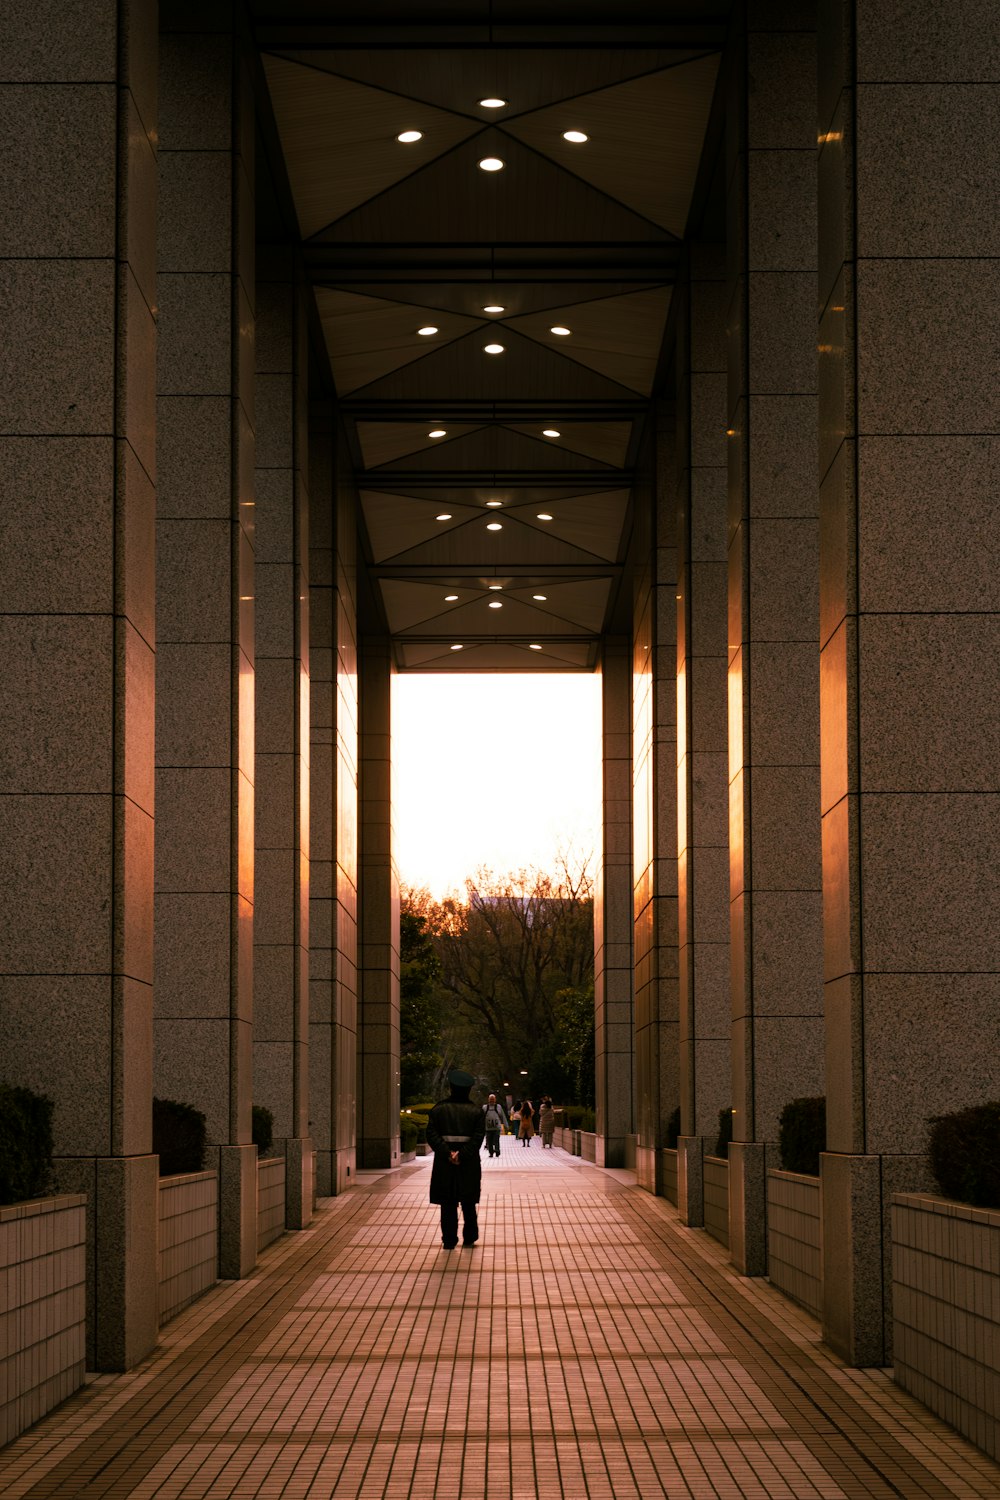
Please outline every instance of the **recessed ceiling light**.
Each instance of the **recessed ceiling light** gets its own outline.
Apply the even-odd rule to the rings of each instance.
[[[484,352],[485,352],[491,355],[498,355],[504,353],[504,346],[498,343],[491,343],[484,346]]]
[[[495,583],[488,586],[490,591],[501,591],[503,586]]]
[[[445,596],[445,602],[456,602],[459,596],[452,594]]]
[[[500,171],[504,168],[505,164],[503,160],[495,157],[485,157],[479,161],[478,165],[481,170],[491,173]]]
[[[434,439],[440,438],[446,435],[446,430],[442,429],[433,429],[428,433],[428,437]]]
[[[490,531],[497,532],[503,529],[501,523],[495,522],[488,523],[486,529]]]
[[[436,521],[446,521],[453,518],[452,517],[451,513],[441,513],[436,516]]]
[[[503,503],[500,499],[492,499],[487,501],[486,502],[486,507],[493,508],[501,507]]]
[[[547,513],[538,513],[536,518],[542,521],[551,521],[553,518],[551,514]]]
[[[543,647],[539,644],[535,643],[530,643],[528,648],[534,651],[541,651]]]
[[[410,129],[399,133],[396,138],[400,143],[409,144],[414,143],[423,138],[423,133],[418,130]]]
[[[505,311],[505,307],[503,305],[495,304],[490,304],[483,306],[482,311],[488,314],[499,314]]]
[[[561,435],[559,430],[548,428],[550,429],[543,429],[543,435],[552,438],[556,438]]]
[[[503,607],[502,602],[500,601],[490,601],[488,606],[492,609],[499,609]]]
[[[498,109],[504,107],[508,104],[507,100],[496,96],[484,98],[478,101],[479,106],[488,109]]]
[[[418,335],[426,337],[432,336],[438,333],[439,329],[433,325],[426,325],[421,327],[417,330]]]
[[[555,325],[550,328],[550,332],[554,335],[561,336],[568,336],[571,334],[571,330],[567,327],[560,325]]]
[[[570,143],[576,144],[585,143],[589,140],[589,136],[584,132],[577,130],[570,130],[563,133],[563,139]]]
[[[532,599],[539,601],[543,601],[543,602],[547,600],[547,596],[543,594],[534,594]]]
[[[450,649],[453,651],[458,651],[464,648],[463,647],[462,644],[453,644]]]

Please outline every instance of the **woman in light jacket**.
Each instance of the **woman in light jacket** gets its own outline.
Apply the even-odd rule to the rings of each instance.
[[[547,1096],[541,1102],[539,1121],[539,1130],[541,1135],[543,1148],[553,1148],[553,1137],[555,1125],[555,1118],[554,1109],[551,1098]]]

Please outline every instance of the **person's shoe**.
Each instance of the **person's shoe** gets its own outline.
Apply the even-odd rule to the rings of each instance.
[[[442,1241],[442,1247],[446,1250],[450,1250],[457,1247],[457,1240],[449,1242],[447,1241]]]

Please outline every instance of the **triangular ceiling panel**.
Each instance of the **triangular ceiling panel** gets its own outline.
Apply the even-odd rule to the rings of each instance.
[[[474,424],[442,424],[446,436],[439,439],[429,439],[429,432],[437,429],[429,422],[371,422],[359,421],[356,426],[365,466],[369,470],[411,455],[423,455],[426,450],[431,453],[432,465],[442,463],[438,455],[452,442],[478,430]]]
[[[514,318],[548,309],[561,309],[567,297],[567,285],[555,282],[494,284],[489,282],[419,283],[379,282],[378,293],[381,298],[406,305],[418,301],[421,307],[438,311],[447,311],[493,324],[504,325]],[[613,282],[574,282],[572,289],[575,298],[582,302],[645,290],[629,283]],[[335,284],[331,280],[329,289],[366,295],[371,291],[368,284],[345,282]],[[504,307],[503,314],[487,315],[483,310],[487,305]]]
[[[586,579],[563,583],[532,584],[529,588],[517,588],[505,590],[507,597],[531,601],[534,608],[551,617],[551,628],[557,632],[568,623],[599,634],[603,624],[610,588],[610,579]]]
[[[337,391],[342,397],[428,354],[432,347],[429,339],[433,338],[435,348],[475,328],[475,320],[451,313],[318,287],[316,299]],[[417,330],[423,326],[438,328],[434,336],[421,336]]]
[[[443,527],[474,519],[479,512],[469,507],[450,506],[448,511],[452,522],[439,522],[436,517],[442,512],[439,504],[433,501],[420,501],[407,497],[385,495],[377,492],[363,491],[360,497],[374,562],[383,562],[437,537]]]
[[[569,422],[557,421],[554,428],[560,436],[551,439],[539,438],[540,444],[547,444],[551,452],[558,452],[566,459],[577,453],[613,467],[622,467],[625,462],[632,426],[631,422]],[[540,429],[526,424],[510,424],[510,430],[533,437]]]
[[[462,428],[448,424],[449,439],[436,442],[427,442],[426,427],[416,429],[423,434],[424,450],[399,459],[399,467],[409,472],[441,472],[447,470],[496,473],[501,480],[507,471],[571,471],[590,472],[608,467],[572,450],[533,436],[536,428],[483,427],[451,439],[452,433],[462,433]],[[358,423],[359,431],[376,424]]]
[[[464,113],[491,124],[514,114],[548,105],[569,96],[594,90],[685,60],[695,54],[689,50],[588,49],[565,54],[555,70],[547,53],[518,49],[482,49],[473,53],[444,48],[435,50],[344,51],[319,49],[306,52],[282,50],[281,56],[445,109]],[[477,101],[486,97],[507,99],[508,107],[501,111],[481,109]]]
[[[381,579],[379,584],[384,602],[389,629],[393,634],[423,625],[449,629],[454,610],[464,605],[473,604],[482,597],[481,590],[457,587],[443,584],[394,579]],[[445,595],[457,595],[457,602],[446,602]]]
[[[625,390],[620,385],[571,361],[510,329],[479,328],[441,348],[427,351],[423,359],[364,387],[365,399],[405,399],[417,396],[442,401],[460,390],[464,400],[499,401],[621,400]],[[485,345],[499,343],[504,351],[498,355],[485,352]]]
[[[563,566],[595,567],[595,555],[551,535],[511,518],[506,519],[500,532],[486,531],[487,514],[470,521],[456,521],[442,527],[431,540],[416,545],[407,551],[393,553],[393,566],[446,568],[462,575],[503,577],[515,573],[536,573]]]
[[[294,62],[265,53],[263,61],[303,238],[309,237],[477,132],[478,123]],[[400,144],[396,135],[409,130],[421,130],[423,138],[412,144]]]
[[[544,513],[552,516],[549,522],[539,520],[533,506],[518,513],[518,519],[560,540],[609,561],[617,558],[628,500],[628,491],[618,491],[547,503]]]
[[[667,70],[562,103],[509,123],[511,133],[678,237],[684,235],[718,71],[719,54],[712,54]],[[581,131],[590,137],[585,143],[571,144],[563,138],[565,131]]]
[[[593,644],[571,642],[539,643],[542,649],[534,653],[528,644],[483,642],[457,643],[462,649],[453,651],[450,645],[402,642],[397,647],[399,664],[405,671],[503,673],[567,671],[590,671],[594,668],[596,652]]]
[[[485,593],[478,598],[464,604],[455,604],[447,617],[447,629],[457,639],[467,636],[479,636],[499,633],[531,636],[540,638],[553,634],[591,634],[594,627],[578,625],[548,615],[531,604],[506,595],[490,595]],[[421,634],[420,623],[416,622],[408,628],[414,633]],[[393,628],[405,632],[408,627],[400,625]]]
[[[651,391],[657,367],[672,290],[665,287],[556,308],[516,318],[509,325],[550,347],[557,348],[561,355],[579,362],[630,389],[648,395]],[[553,326],[570,328],[569,335],[552,334]]]
[[[426,486],[417,479],[395,486],[388,475],[384,483],[380,476],[378,492],[385,495],[404,495],[414,499],[439,501],[441,509],[449,510],[457,506],[473,506],[477,509],[493,509],[486,502],[499,499],[502,503],[499,519],[503,519],[502,511],[519,506],[536,505],[541,510],[551,500],[575,498],[581,494],[579,481],[574,484],[525,486],[505,485],[464,485],[432,484]]]
[[[316,239],[318,243],[435,241],[455,245],[473,243],[535,243],[577,241],[585,243],[600,239],[646,242],[669,241],[670,235],[606,196],[604,189],[589,185],[499,130],[487,130],[349,214]],[[505,161],[504,170],[485,173],[477,164],[488,156]]]

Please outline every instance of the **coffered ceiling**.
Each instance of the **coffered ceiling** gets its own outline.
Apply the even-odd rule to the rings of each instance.
[[[591,670],[621,583],[641,434],[658,376],[679,250],[687,226],[716,84],[725,19],[716,5],[581,6],[576,25],[564,22],[566,7],[462,0],[421,8],[309,4],[292,19],[262,1],[256,8],[263,67],[333,380],[354,453],[365,550],[377,601],[402,671]]]

